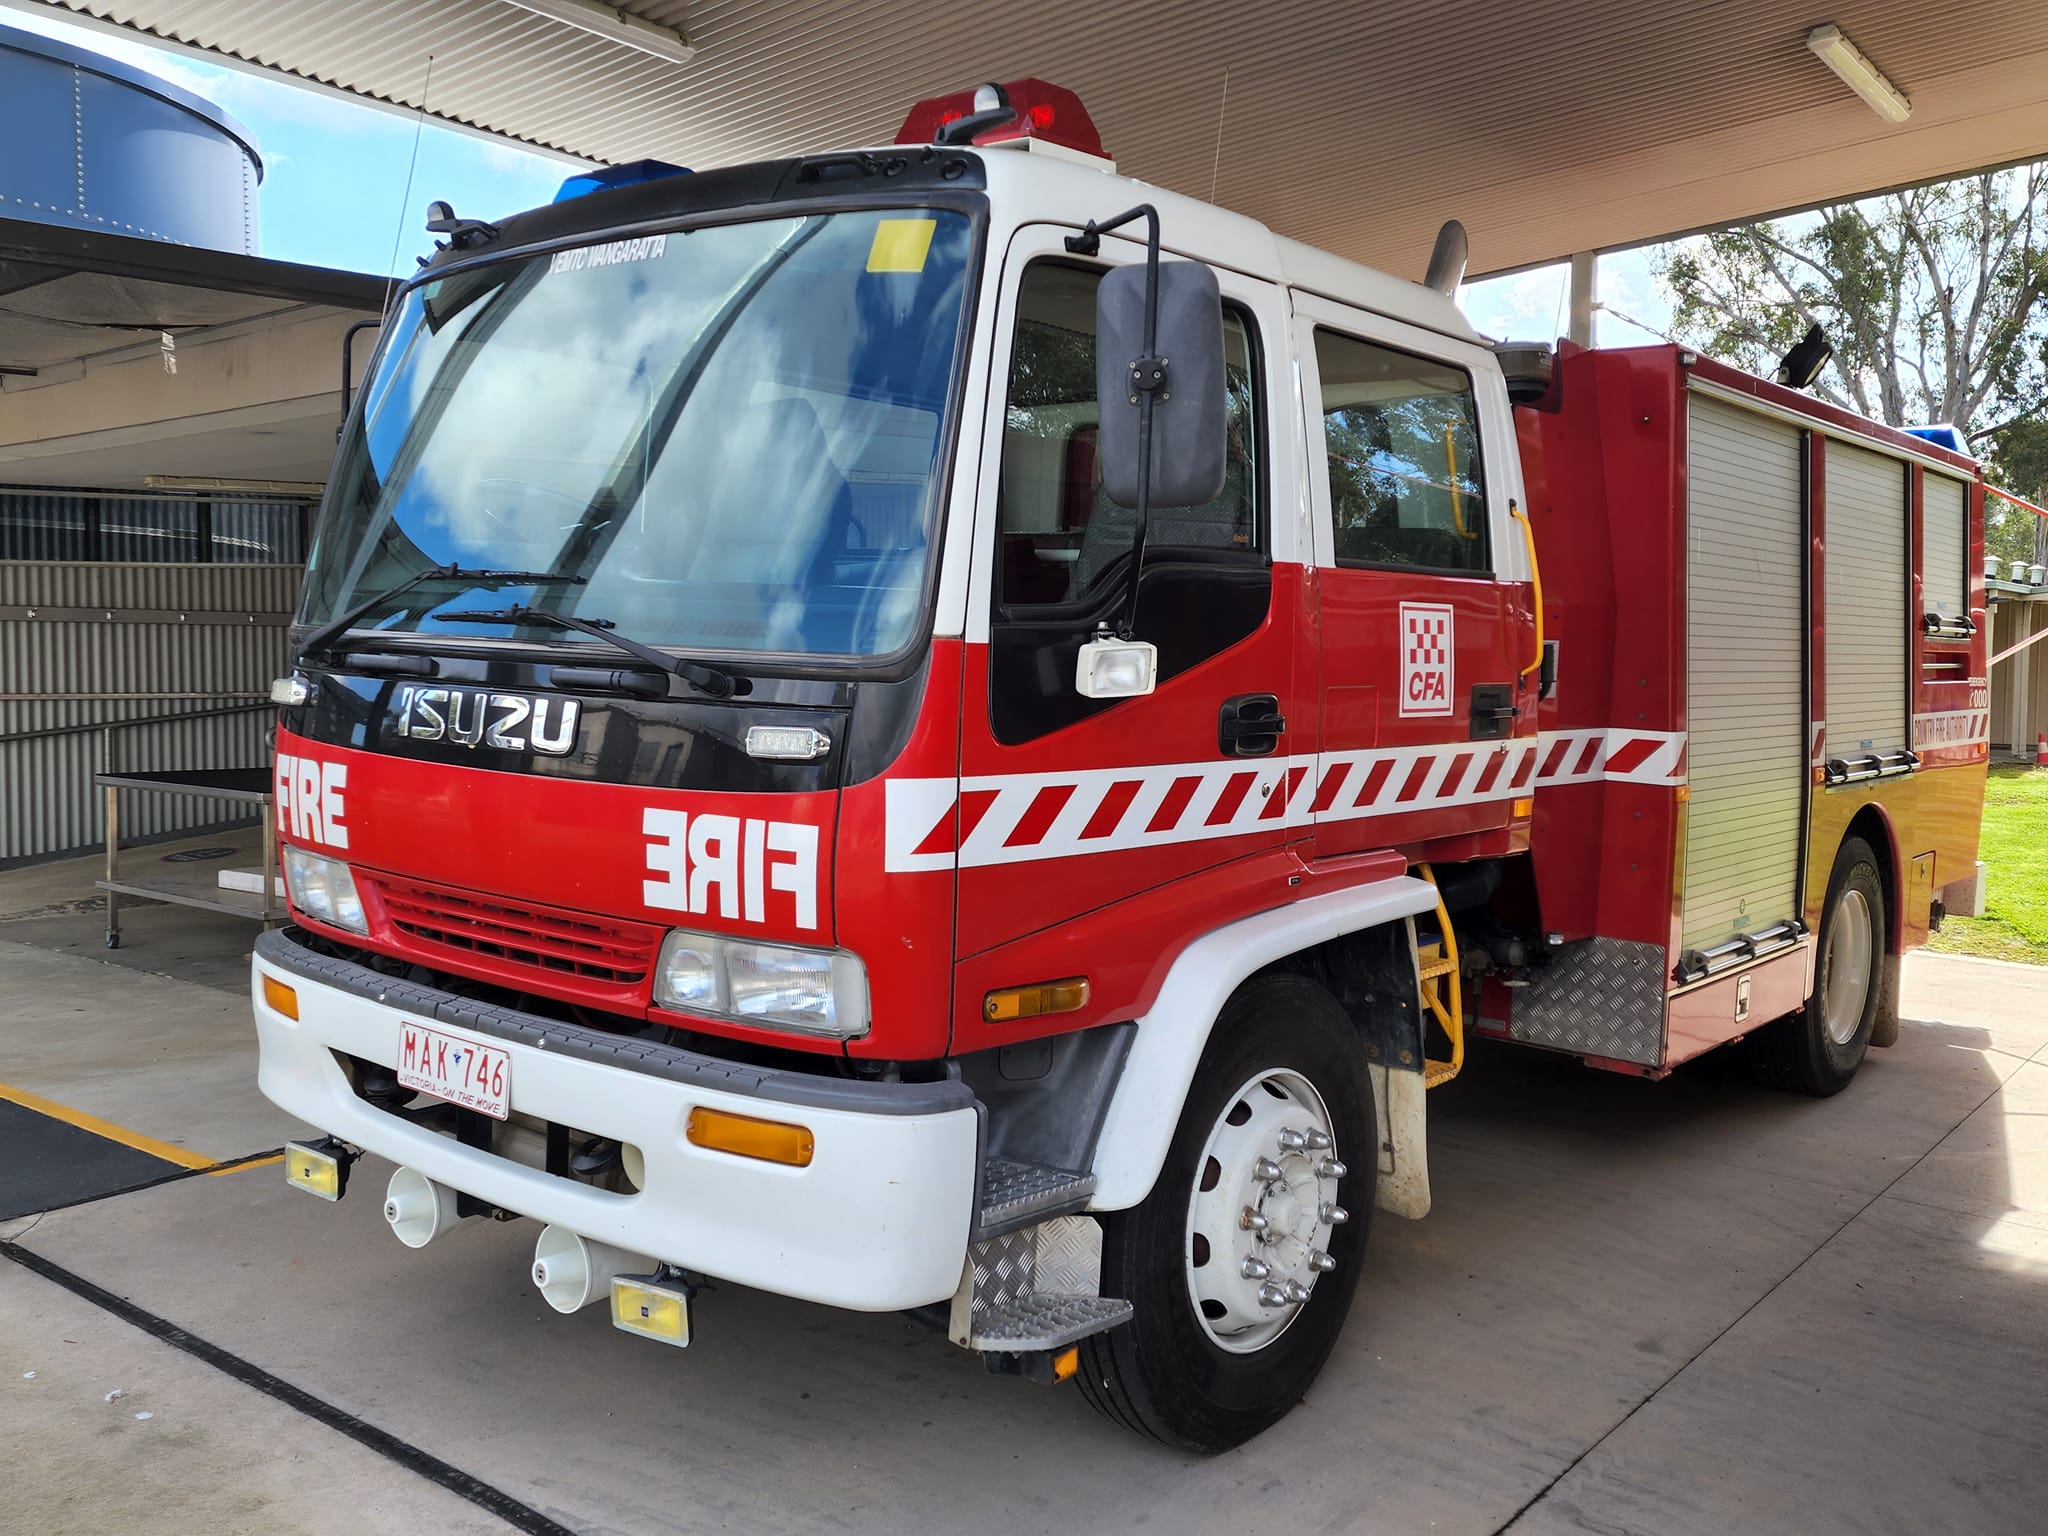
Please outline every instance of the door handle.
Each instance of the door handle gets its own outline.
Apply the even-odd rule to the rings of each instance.
[[[1479,684],[1473,686],[1470,696],[1470,740],[1499,739],[1510,735],[1518,712],[1514,697],[1514,684]]]
[[[1285,718],[1280,714],[1277,696],[1270,694],[1247,694],[1227,699],[1221,706],[1218,732],[1219,746],[1226,756],[1257,757],[1270,755],[1277,750],[1279,738],[1286,728]]]

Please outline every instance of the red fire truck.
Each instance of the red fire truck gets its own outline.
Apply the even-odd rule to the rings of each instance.
[[[536,1219],[535,1283],[559,1310],[606,1303],[620,1329],[687,1344],[704,1279],[931,1321],[998,1371],[1079,1385],[1109,1418],[1196,1451],[1236,1445],[1284,1415],[1326,1360],[1364,1270],[1369,1215],[1428,1211],[1425,1091],[1456,1075],[1477,1032],[1648,1077],[1739,1038],[1767,1082],[1827,1095],[1896,1032],[1895,965],[1972,877],[1987,752],[1981,483],[1970,459],[1673,347],[1607,352],[1489,345],[1458,312],[1455,229],[1421,285],[1359,267],[1217,208],[1120,179],[1073,95],[1027,80],[918,106],[896,145],[694,173],[648,163],[580,177],[556,203],[491,226],[436,209],[445,247],[399,294],[339,447],[279,698],[277,800],[293,923],[260,939],[251,978],[265,1093],[327,1136],[288,1149],[291,1182],[334,1200],[362,1151],[395,1162],[383,1212],[413,1246],[479,1219]]]

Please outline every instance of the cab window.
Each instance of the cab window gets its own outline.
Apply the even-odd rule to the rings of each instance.
[[[1127,597],[1136,526],[1135,510],[1115,504],[1103,493],[1097,450],[1094,322],[1099,270],[1049,259],[1028,266],[1021,281],[1005,408],[993,608],[991,706],[996,736],[1006,742],[1028,740],[1097,712],[1114,702],[1082,700],[1073,689],[1073,657],[1098,624],[1119,617]],[[1270,596],[1254,333],[1245,313],[1225,305],[1227,473],[1221,494],[1203,506],[1150,509],[1137,634],[1159,646],[1161,682],[1247,637],[1264,619]]]
[[[1325,463],[1334,526],[1336,559],[1340,565],[1412,567],[1457,572],[1485,572],[1490,568],[1484,483],[1473,382],[1464,369],[1318,328],[1314,341],[1321,384]]]

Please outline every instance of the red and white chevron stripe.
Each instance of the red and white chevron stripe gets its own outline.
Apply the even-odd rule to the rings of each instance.
[[[886,786],[885,868],[892,873],[1046,860],[1242,835],[1263,827],[1349,820],[1488,803],[1527,794],[1540,785],[1590,782],[1605,778],[1652,784],[1682,783],[1684,737],[1669,733],[1593,729],[1494,743],[1446,743],[1248,762],[1223,761],[952,779],[891,779]]]

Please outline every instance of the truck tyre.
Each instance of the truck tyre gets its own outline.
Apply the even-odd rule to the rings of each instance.
[[[1358,1029],[1330,992],[1302,975],[1266,972],[1247,981],[1220,1010],[1158,1179],[1142,1204],[1103,1217],[1102,1294],[1130,1299],[1136,1310],[1131,1323],[1084,1341],[1078,1376],[1084,1396],[1106,1418],[1186,1451],[1209,1454],[1237,1446],[1275,1423],[1299,1401],[1327,1360],[1350,1308],[1362,1266],[1376,1180],[1378,1137],[1374,1096]]]
[[[1833,867],[1821,922],[1815,992],[1802,1009],[1767,1025],[1748,1038],[1749,1057],[1756,1076],[1767,1086],[1827,1097],[1846,1087],[1867,1054],[1881,1001],[1887,924],[1883,886],[1875,853],[1861,837],[1845,839]]]

